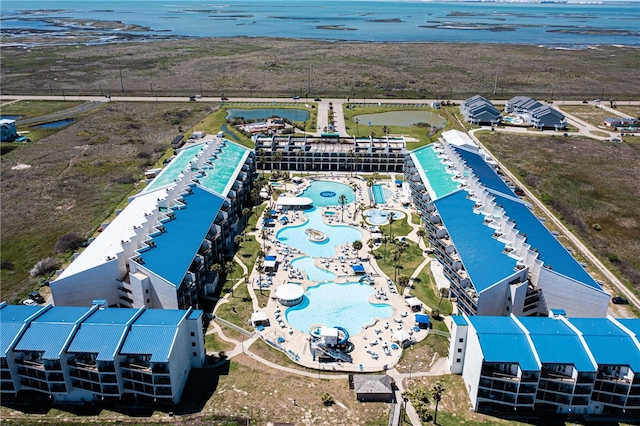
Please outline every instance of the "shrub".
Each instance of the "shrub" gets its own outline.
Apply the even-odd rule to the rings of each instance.
[[[59,238],[55,245],[55,252],[59,253],[64,252],[68,250],[75,250],[80,247],[84,240],[80,235],[74,232],[72,232],[64,235]]]
[[[47,274],[57,268],[60,264],[59,260],[54,257],[45,257],[36,263],[29,273],[32,277],[36,277]]]
[[[601,227],[598,223],[596,223],[592,225],[592,229],[596,231],[601,231],[602,228]]]
[[[322,401],[325,406],[330,406],[334,404],[335,402],[333,398],[329,393],[325,392],[320,395]]]
[[[7,270],[13,270],[14,268],[14,264],[12,261],[5,259],[0,259],[0,269]]]

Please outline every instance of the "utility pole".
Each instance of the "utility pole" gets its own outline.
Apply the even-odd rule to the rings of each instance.
[[[498,75],[499,73],[500,64],[498,64],[496,72],[493,94],[495,95],[497,92]]]
[[[121,64],[120,60],[118,60],[118,67],[120,80],[121,86],[121,92],[124,92],[123,80]]]

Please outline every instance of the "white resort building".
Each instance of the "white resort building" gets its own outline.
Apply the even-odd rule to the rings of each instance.
[[[242,210],[248,203],[255,167],[254,155],[251,150],[220,138],[215,138],[199,144],[186,146],[147,186],[141,193],[131,198],[128,205],[51,284],[54,305],[88,306],[95,298],[107,300],[109,306],[181,309],[198,306],[198,295],[214,293],[218,278],[216,274],[208,271],[214,262],[221,263],[225,254],[230,255]]]
[[[468,316],[454,316],[449,354],[449,364],[452,373],[462,375],[469,394],[473,410],[490,413],[505,413],[518,416],[539,416],[543,414],[587,414],[622,417],[628,420],[640,419],[640,319],[586,318],[566,317],[562,310],[554,310],[549,317],[517,317],[513,315],[496,317]]]
[[[49,396],[54,402],[86,403],[95,401],[114,402],[151,402],[169,404],[178,404],[191,369],[203,367],[205,356],[202,310],[176,310],[105,308],[100,301],[90,307],[68,307],[9,305],[0,302],[1,347],[0,360],[1,396],[6,397],[32,393]]]
[[[254,137],[256,157],[258,168],[268,170],[278,169],[283,171],[328,172],[402,172],[406,147],[404,137],[387,137],[343,138],[334,135],[324,137],[258,136]]]
[[[442,265],[444,273],[450,282],[450,291],[459,312],[469,315],[547,315],[551,309],[563,309],[572,317],[605,317],[610,297],[543,224],[544,218],[535,217],[529,205],[513,193],[514,188],[497,173],[488,156],[464,133],[453,130],[443,133],[441,142],[418,149],[407,156],[405,176],[410,186],[414,203],[425,224],[435,256]]]

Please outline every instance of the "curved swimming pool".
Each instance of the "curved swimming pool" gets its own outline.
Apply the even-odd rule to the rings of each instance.
[[[335,279],[336,275],[328,270],[317,267],[314,263],[314,257],[305,256],[303,257],[297,258],[291,261],[291,266],[298,269],[302,271],[307,274],[307,279],[311,281],[331,281]]]
[[[338,284],[331,282],[309,287],[304,294],[302,303],[287,309],[285,315],[288,322],[291,326],[304,333],[308,332],[311,326],[321,323],[331,327],[339,326],[344,328],[352,335],[359,334],[362,326],[370,322],[375,318],[382,319],[392,317],[393,309],[389,304],[379,303],[373,304],[368,301],[369,297],[374,294],[374,288],[368,284],[355,283]]]
[[[312,182],[308,188],[303,191],[302,196],[312,198],[314,207],[327,206],[336,206],[340,205],[339,200],[340,195],[346,195],[346,204],[353,202],[355,199],[355,195],[353,189],[348,185],[336,182],[317,180]]]
[[[340,245],[362,239],[362,235],[361,231],[353,227],[341,225],[328,225],[324,223],[321,210],[314,208],[303,212],[308,218],[307,222],[300,225],[287,226],[280,230],[276,235],[276,239],[287,246],[299,249],[304,253],[310,256],[317,257],[334,257],[336,254],[336,247]],[[318,242],[311,241],[305,231],[308,229],[313,229],[324,233],[327,237],[324,241]]]

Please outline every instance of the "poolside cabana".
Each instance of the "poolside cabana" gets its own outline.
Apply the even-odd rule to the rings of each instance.
[[[365,273],[365,269],[363,265],[361,264],[355,264],[351,266],[352,269],[354,274],[357,275],[364,275]]]
[[[271,271],[275,271],[277,266],[277,257],[275,256],[265,256],[264,264],[263,264],[265,271],[269,272]]]
[[[411,346],[414,342],[413,338],[406,332],[402,330],[397,330],[392,333],[392,341],[397,342],[403,348],[405,348]]]
[[[298,197],[280,196],[276,202],[276,210],[305,210],[311,208],[313,205],[313,200],[308,197]]]
[[[275,296],[280,304],[284,306],[293,306],[298,304],[302,302],[304,293],[304,289],[300,285],[288,283],[280,286],[275,290]]]
[[[416,297],[406,298],[405,302],[411,309],[414,312],[420,312],[422,309],[422,302]]]
[[[421,328],[430,328],[431,324],[429,316],[425,314],[416,314],[415,317],[416,324]]]
[[[252,313],[251,318],[250,320],[253,327],[264,326],[268,326],[269,324],[269,320],[266,313],[261,311],[257,311]]]

